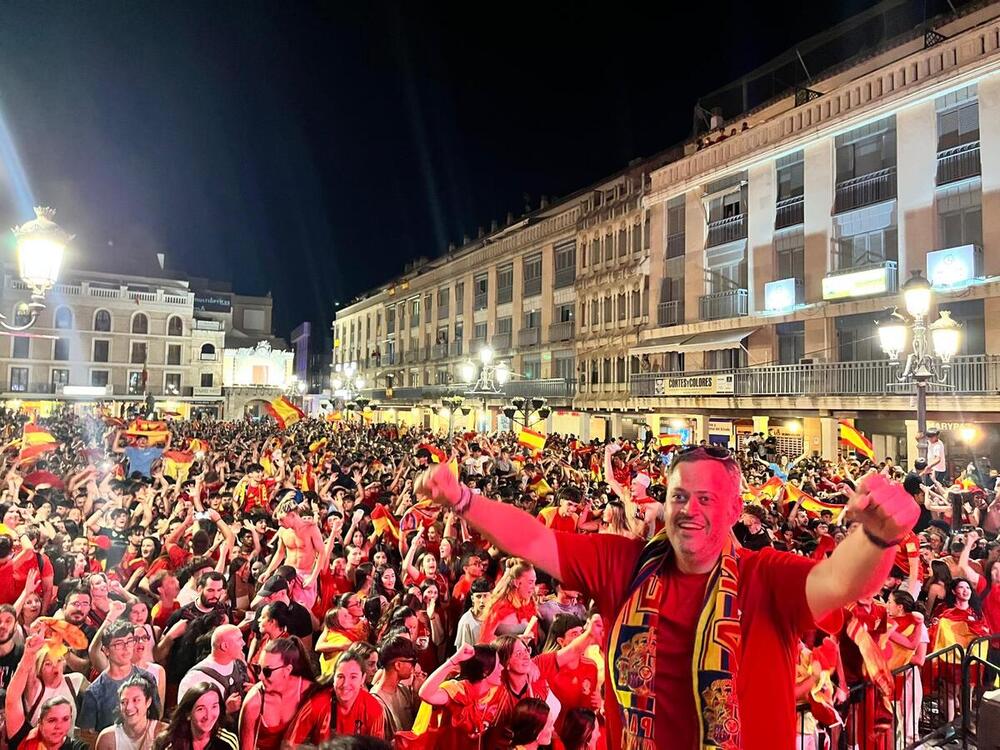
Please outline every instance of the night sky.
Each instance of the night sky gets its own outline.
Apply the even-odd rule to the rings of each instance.
[[[541,195],[566,195],[689,136],[695,100],[871,3],[860,0],[809,4],[786,0],[772,3],[643,3],[631,8],[622,3],[401,3],[43,2],[5,3],[0,10],[0,106],[33,197],[12,178],[9,153],[0,163],[0,221],[24,221],[30,200],[58,207],[60,224],[79,235],[74,248],[80,266],[124,269],[151,263],[154,252],[166,252],[168,265],[189,275],[226,279],[244,293],[274,293],[276,330],[283,335],[306,318],[328,328],[335,306],[399,273],[407,259],[436,255],[480,226],[524,211],[526,193],[535,208]]]

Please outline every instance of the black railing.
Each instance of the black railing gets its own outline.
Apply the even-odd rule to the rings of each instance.
[[[566,267],[557,269],[556,268],[554,282],[554,288],[563,288],[574,284],[576,277],[576,270],[575,266]]]
[[[549,340],[553,342],[572,340],[574,332],[574,321],[573,320],[556,323],[549,325]]]
[[[701,320],[714,320],[748,315],[748,289],[734,289],[726,291],[713,293],[701,296],[699,302]]]
[[[745,214],[738,214],[733,216],[718,220],[709,223],[706,247],[712,247],[747,238],[747,223]]]
[[[836,187],[834,212],[839,213],[886,201],[896,197],[896,170],[894,166],[841,182]]]
[[[780,229],[799,225],[804,222],[804,196],[801,195],[788,198],[778,201],[776,205],[775,228]]]
[[[540,276],[526,279],[524,281],[523,293],[525,297],[529,297],[539,295],[541,292],[542,280]]]
[[[513,290],[512,286],[497,287],[497,304],[504,304],[512,301],[513,294]]]
[[[684,232],[681,232],[668,235],[666,241],[665,258],[669,259],[681,257],[685,254],[685,236]]]
[[[981,174],[980,142],[978,140],[973,142],[939,152],[937,156],[937,184],[942,185],[970,178]]]

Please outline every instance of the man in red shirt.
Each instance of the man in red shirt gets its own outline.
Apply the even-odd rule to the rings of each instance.
[[[557,531],[570,532],[576,532],[579,518],[576,511],[579,503],[582,499],[582,493],[575,486],[565,486],[560,489],[557,496],[558,504],[544,508],[538,514],[539,521],[549,528]]]
[[[768,549],[750,553],[735,546],[731,530],[742,509],[739,465],[722,450],[700,447],[678,453],[671,465],[667,490],[665,530],[648,543],[613,535],[561,534],[535,522],[519,509],[472,494],[446,469],[432,469],[418,479],[417,494],[451,507],[499,547],[530,562],[570,587],[592,597],[609,628],[605,705],[611,749],[668,747],[683,750],[731,745],[746,750],[792,747],[795,738],[794,669],[799,635],[826,614],[879,589],[892,562],[896,545],[917,519],[918,508],[902,487],[874,474],[861,482],[849,506],[862,526],[823,561],[814,561]]]

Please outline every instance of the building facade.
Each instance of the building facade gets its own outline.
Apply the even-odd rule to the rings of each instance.
[[[750,432],[773,429],[787,453],[837,450],[837,422],[848,419],[874,438],[879,455],[915,456],[916,421],[913,393],[895,385],[900,370],[880,350],[875,321],[899,302],[899,286],[917,269],[933,281],[935,313],[946,310],[962,325],[962,350],[949,367],[948,387],[931,390],[928,420],[941,428],[955,459],[978,454],[1000,457],[1000,132],[1000,5],[994,2],[895,41],[830,74],[815,73],[811,85],[714,124],[712,132],[512,223],[398,278],[337,313],[334,331],[334,365],[356,362],[374,397],[396,419],[437,427],[440,395],[469,389],[460,382],[461,363],[487,344],[518,374],[502,395],[482,403],[491,416],[512,393],[547,396],[555,410],[546,428],[591,437],[649,432],[673,438],[733,444]]]

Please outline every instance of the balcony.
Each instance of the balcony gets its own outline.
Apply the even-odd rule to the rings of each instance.
[[[524,281],[523,293],[524,297],[530,297],[538,295],[541,293],[541,288],[542,280],[540,276],[523,280]]]
[[[387,397],[384,389],[367,389],[363,391],[365,396],[381,402],[382,408],[387,408],[394,403],[417,403],[421,401],[437,401],[446,396],[459,395],[471,398],[485,398],[504,401],[517,396],[526,397],[542,397],[547,399],[567,403],[573,398],[576,392],[576,385],[574,380],[553,379],[521,379],[508,382],[497,394],[472,394],[468,392],[474,385],[469,383],[455,383],[447,385],[405,386],[393,388],[391,398]]]
[[[518,347],[526,347],[538,345],[540,342],[540,328],[527,328],[525,329],[521,329],[518,333]]]
[[[210,398],[221,397],[222,393],[222,389],[221,386],[208,386],[204,387],[196,386],[193,389],[193,396],[196,398]]]
[[[488,344],[486,337],[481,338],[474,338],[470,340],[469,354],[477,354],[480,349],[481,349]]]
[[[665,258],[669,259],[681,257],[685,254],[685,236],[684,232],[679,232],[667,236],[666,243]]]
[[[787,198],[777,202],[776,206],[775,225],[776,229],[786,228],[799,225],[804,223],[804,196],[800,195]]]
[[[416,364],[418,361],[418,349],[411,349],[406,351],[403,355],[402,364]]]
[[[511,286],[506,286],[504,287],[498,287],[497,292],[497,304],[504,304],[512,302],[513,291]]]
[[[434,344],[432,351],[432,359],[442,359],[448,357],[448,345],[445,343]]]
[[[851,179],[839,183],[836,187],[834,212],[839,213],[887,201],[896,197],[896,169],[894,166]]]
[[[745,214],[738,214],[733,216],[710,222],[708,228],[706,247],[712,247],[747,238],[747,223]]]
[[[450,352],[450,356],[455,357],[462,356],[463,352],[463,342],[460,340],[451,342],[449,346]]]
[[[481,293],[477,293],[474,297],[474,305],[473,307],[474,311],[483,310],[487,308],[488,304],[488,296],[486,292]]]
[[[699,298],[699,305],[700,319],[705,321],[744,316],[748,315],[748,289],[734,289],[731,290],[704,295]]]
[[[576,270],[575,266],[570,266],[555,270],[554,288],[563,288],[568,286],[572,286],[575,282],[576,276]]]
[[[387,352],[387,353],[376,359],[375,367],[386,366],[396,365],[399,361],[398,355],[394,352]]]
[[[937,156],[937,185],[943,185],[981,175],[980,143],[979,140],[939,152]]]
[[[437,320],[444,320],[448,318],[450,313],[450,307],[447,305],[439,305],[437,312]]]
[[[574,333],[574,321],[571,320],[557,323],[554,323],[549,326],[549,338],[550,342],[568,341],[573,339]]]
[[[509,333],[498,333],[493,336],[491,344],[492,348],[496,351],[506,351],[511,349],[512,343],[512,334],[508,332]]]
[[[900,363],[885,360],[748,367],[734,370],[673,373],[633,373],[630,379],[630,395],[634,397],[661,397],[701,395],[730,397],[841,396],[908,396],[913,392],[898,383]],[[948,387],[929,386],[930,393],[980,395],[997,395],[1000,391],[1000,355],[967,355],[953,358],[947,376]]]
[[[683,322],[683,306],[681,300],[671,300],[657,304],[657,325],[661,327],[677,325]]]

